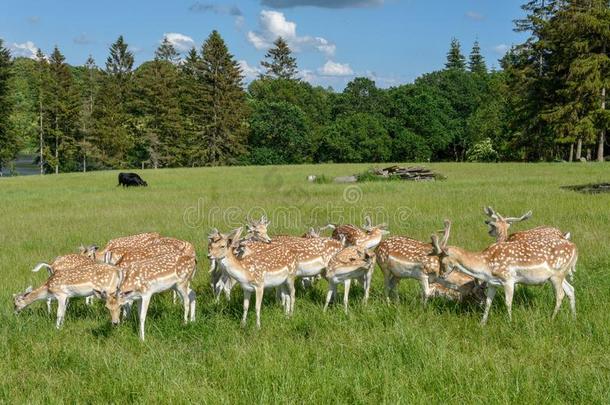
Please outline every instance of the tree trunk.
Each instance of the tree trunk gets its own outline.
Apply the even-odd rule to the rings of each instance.
[[[582,139],[580,138],[577,139],[576,156],[576,160],[579,162],[582,156]]]
[[[586,157],[587,161],[591,161],[592,157],[592,152],[590,147],[588,148],[587,149],[587,153]]]
[[[602,128],[600,132],[598,143],[597,154],[597,161],[599,162],[603,162],[604,160],[604,149],[606,130],[605,128]],[[605,105],[606,89],[604,86],[602,89],[601,97],[602,95],[601,109],[605,111]]]
[[[569,162],[573,162],[574,152],[574,145],[572,142],[570,145],[569,158]]]
[[[87,167],[86,154],[83,154],[83,172],[86,173],[87,169]]]

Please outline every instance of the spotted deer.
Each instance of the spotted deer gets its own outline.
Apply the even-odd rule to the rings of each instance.
[[[559,229],[552,227],[542,226],[527,230],[514,233],[509,235],[508,231],[511,225],[515,223],[524,221],[531,218],[532,214],[531,210],[520,217],[504,217],[490,207],[486,207],[484,210],[485,214],[490,218],[484,222],[488,225],[488,231],[489,235],[496,238],[496,242],[503,242],[509,240],[517,240],[527,238],[554,237],[569,240],[571,235],[568,233],[562,233]]]
[[[125,268],[125,277],[117,291],[110,294],[99,293],[106,301],[106,306],[111,315],[112,323],[117,325],[120,321],[121,308],[126,305],[130,306],[133,301],[139,300],[139,335],[141,340],[145,340],[145,325],[149,304],[153,295],[166,290],[173,289],[181,296],[184,307],[184,323],[195,321],[196,298],[195,293],[190,287],[190,283],[196,271],[196,256],[189,254],[178,254],[170,253],[132,263]]]
[[[447,245],[451,223],[446,219],[445,224],[445,236],[440,242],[437,235],[432,235],[433,254],[442,260],[441,272],[443,277],[449,276],[456,270],[487,283],[486,294],[486,305],[481,323],[486,324],[490,308],[497,288],[503,288],[509,319],[512,319],[512,305],[514,289],[516,284],[538,285],[549,282],[554,286],[556,302],[552,317],[554,318],[558,312],[565,295],[569,297],[572,314],[576,316],[574,287],[567,281],[567,277],[572,275],[575,270],[578,255],[576,245],[567,239],[553,237],[527,238],[515,240],[509,240],[493,244],[481,252],[470,252],[461,248]]]
[[[395,236],[382,241],[376,251],[377,262],[384,275],[385,296],[388,303],[393,292],[398,297],[396,289],[401,279],[410,278],[418,280],[422,290],[423,303],[426,304],[429,298],[435,296],[442,296],[455,300],[462,300],[477,290],[477,284],[473,277],[458,275],[453,274],[443,281],[440,277],[440,263],[438,257],[431,255],[433,247],[430,243],[425,243],[405,236]],[[443,239],[448,238],[448,234],[444,234]]]
[[[343,283],[344,285],[344,297],[343,302],[346,315],[348,311],[349,292],[352,279],[364,279],[364,303],[366,304],[368,300],[370,287],[376,259],[374,254],[371,250],[355,246],[350,246],[343,249],[331,258],[326,268],[325,277],[329,283],[324,308],[325,312],[332,298],[337,295],[337,285]]]
[[[220,234],[220,240],[209,248],[208,257],[212,260],[216,260],[226,271],[228,275],[239,283],[244,293],[242,326],[245,326],[252,292],[255,292],[256,304],[256,325],[260,329],[260,313],[265,288],[282,287],[284,309],[287,315],[293,313],[295,296],[294,281],[296,274],[296,260],[291,251],[281,245],[259,252],[253,253],[240,259],[236,256],[234,251],[239,245],[242,228],[238,228],[229,235]]]
[[[332,238],[339,240],[343,237],[348,246],[360,246],[369,249],[373,249],[379,245],[383,236],[389,234],[386,224],[380,224],[373,227],[370,217],[366,215],[365,222],[361,229],[353,225],[342,225],[334,227]],[[329,228],[333,228],[333,224],[329,224]]]
[[[93,263],[77,267],[67,271],[57,271],[53,273],[43,285],[34,290],[30,287],[23,293],[14,295],[14,306],[16,314],[37,300],[57,299],[58,303],[56,327],[59,329],[63,323],[68,300],[73,297],[86,297],[94,295],[101,297],[106,294],[115,293],[123,277],[123,272],[115,267],[107,264]]]

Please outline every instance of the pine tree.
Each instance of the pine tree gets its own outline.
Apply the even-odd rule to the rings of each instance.
[[[469,60],[468,65],[469,71],[476,74],[487,74],[487,69],[484,58],[481,54],[480,46],[478,41],[475,41],[471,52],[469,56]]]
[[[2,45],[4,40],[0,39],[0,177],[2,174],[2,169],[8,162],[14,158],[19,149],[18,141],[12,128],[9,118],[13,109],[9,96],[9,82],[11,78],[12,61],[10,51]]]
[[[450,49],[447,55],[447,61],[444,68],[448,69],[465,70],[466,65],[465,61],[465,57],[462,55],[459,41],[455,38],[453,38],[450,45]]]
[[[49,59],[49,86],[45,106],[48,128],[46,132],[48,137],[47,144],[51,145],[51,153],[47,158],[47,162],[54,167],[54,172],[58,174],[61,166],[69,170],[74,169],[73,160],[76,150],[76,142],[75,138],[78,125],[78,118],[80,102],[78,92],[74,84],[70,68],[65,62],[65,58],[56,46]]]
[[[140,160],[149,160],[154,169],[163,166],[176,166],[181,163],[181,151],[183,130],[180,103],[180,77],[177,67],[167,60],[156,60],[144,63],[135,73],[135,85],[132,110],[137,120],[136,127],[139,133]]]
[[[281,37],[278,37],[274,43],[274,47],[267,52],[265,56],[266,60],[262,61],[261,65],[266,71],[262,76],[268,78],[295,79],[298,71],[296,60],[292,55],[292,52],[285,40]]]
[[[121,35],[115,43],[111,45],[109,58],[107,58],[105,74],[101,78],[100,88],[93,114],[95,122],[94,135],[96,139],[96,146],[100,152],[100,162],[102,166],[111,168],[128,165],[130,161],[129,154],[134,143],[134,137],[131,117],[129,109],[132,93],[132,69],[134,61],[133,55],[129,48]]]
[[[202,114],[201,87],[201,60],[197,51],[193,46],[187,54],[185,58],[184,63],[180,65],[180,80],[179,89],[181,110],[184,121],[183,126],[184,133],[183,142],[180,148],[181,162],[190,166],[195,165],[200,154],[200,150],[198,146],[198,135],[201,131],[198,123]]]
[[[201,148],[199,162],[207,165],[219,165],[235,163],[245,150],[247,109],[245,95],[242,85],[243,76],[240,67],[229,52],[223,39],[217,31],[213,31],[203,45],[202,49],[200,74],[202,110],[197,123],[200,131],[199,145]]]
[[[169,38],[165,37],[162,42],[155,52],[155,60],[167,61],[171,63],[176,64],[180,61],[180,56],[173,45],[168,39]]]

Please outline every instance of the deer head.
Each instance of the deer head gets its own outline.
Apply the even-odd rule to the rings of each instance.
[[[270,243],[271,239],[268,235],[268,226],[270,225],[271,221],[270,222],[264,214],[259,221],[249,219],[247,220],[248,238],[250,240],[263,242]]]
[[[495,237],[497,242],[500,242],[506,240],[508,236],[508,230],[513,223],[520,222],[529,219],[532,215],[532,210],[529,211],[520,217],[504,217],[498,213],[491,207],[485,207],[484,210],[485,214],[491,218],[485,221],[488,226],[488,232],[490,236]]]
[[[29,303],[26,299],[27,296],[31,293],[33,289],[30,285],[23,293],[13,294],[14,304],[14,310],[15,314],[17,314],[22,311],[25,307],[27,307]]]

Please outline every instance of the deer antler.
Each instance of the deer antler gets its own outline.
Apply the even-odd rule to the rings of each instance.
[[[447,219],[444,221],[444,225],[443,236],[441,241],[441,245],[443,249],[445,249],[447,245],[450,234],[451,225],[451,221]]]
[[[368,230],[370,230],[372,227],[372,223],[371,219],[369,215],[366,215],[364,218],[364,222],[363,229]]]
[[[433,246],[432,254],[435,255],[439,255],[443,254],[444,251],[443,250],[439,244],[439,240],[437,235],[436,234],[432,234],[431,236],[432,248]]]
[[[503,220],[503,217],[498,213],[491,207],[490,208],[489,206],[484,208],[484,212],[490,217],[495,220]]]
[[[525,214],[520,217],[513,217],[505,218],[506,222],[511,223],[520,222],[529,219],[532,215],[532,211],[530,210]]]

